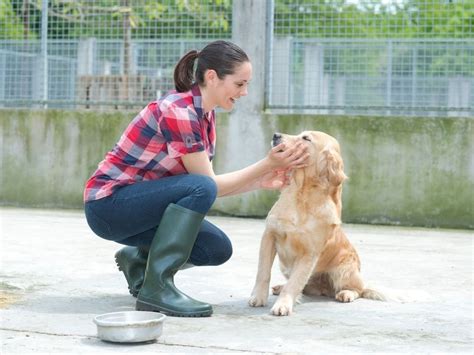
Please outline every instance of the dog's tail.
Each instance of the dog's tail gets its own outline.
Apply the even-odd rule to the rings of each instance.
[[[366,288],[362,291],[361,298],[363,298],[381,301],[390,302],[397,302],[404,303],[409,302],[428,301],[432,298],[425,292],[421,290],[398,290],[381,288],[379,287],[375,288],[371,287],[372,288]]]
[[[373,289],[369,288],[367,288],[363,290],[360,297],[363,298],[381,301],[387,301],[389,300],[388,296],[384,293],[378,290]]]

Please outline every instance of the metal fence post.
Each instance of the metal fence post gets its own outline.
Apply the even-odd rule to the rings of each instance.
[[[386,107],[390,107],[391,106],[391,102],[392,78],[392,71],[393,49],[393,44],[392,40],[388,40],[387,47],[387,74],[386,95],[386,101],[385,105]],[[388,109],[386,113],[386,114],[390,115],[390,109]]]
[[[43,92],[42,99],[45,110],[48,106],[47,102],[48,98],[48,4],[48,0],[43,0],[42,5],[41,28],[41,56],[42,60],[43,82]]]
[[[274,0],[266,0],[266,12],[267,10],[266,19],[267,17],[266,26],[266,54],[265,77],[265,84],[266,88],[265,93],[265,101],[264,106],[268,107],[269,104],[272,97],[273,87],[273,45],[274,37],[273,39],[274,25],[273,27],[274,19]]]
[[[413,116],[414,112],[413,109],[415,106],[417,91],[417,78],[416,80],[417,72],[417,54],[418,52],[417,45],[414,45],[414,47],[412,50],[412,73],[411,94],[411,106],[412,110],[411,111]]]
[[[3,107],[2,101],[6,100],[5,99],[5,93],[6,73],[6,69],[7,63],[6,54],[1,51],[0,52],[0,107]]]

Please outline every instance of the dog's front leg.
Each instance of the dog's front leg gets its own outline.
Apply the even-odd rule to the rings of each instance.
[[[297,261],[292,270],[287,283],[283,287],[277,300],[271,310],[271,314],[279,316],[284,316],[291,315],[295,301],[300,294],[302,292],[310,277],[315,264],[315,259],[311,256],[306,256]]]
[[[269,286],[271,275],[271,269],[276,255],[275,236],[267,227],[262,237],[259,254],[259,259],[258,270],[254,287],[248,303],[253,307],[265,306],[267,303],[269,291]]]

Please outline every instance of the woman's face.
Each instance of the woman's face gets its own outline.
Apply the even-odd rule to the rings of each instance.
[[[248,86],[252,76],[252,66],[250,62],[244,62],[236,68],[234,73],[226,76],[222,79],[217,78],[214,87],[214,92],[215,104],[225,110],[229,111],[233,109],[235,101],[241,97],[248,95]]]

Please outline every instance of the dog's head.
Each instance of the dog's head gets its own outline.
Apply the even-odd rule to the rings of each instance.
[[[344,167],[339,144],[335,138],[325,133],[317,131],[305,131],[297,135],[291,135],[276,133],[273,136],[272,145],[275,146],[284,142],[286,146],[290,147],[301,141],[308,146],[308,153],[310,154],[309,163],[307,167],[297,170],[304,170],[304,180],[310,179],[312,184],[327,187],[335,187],[341,185],[347,177],[344,172]]]

